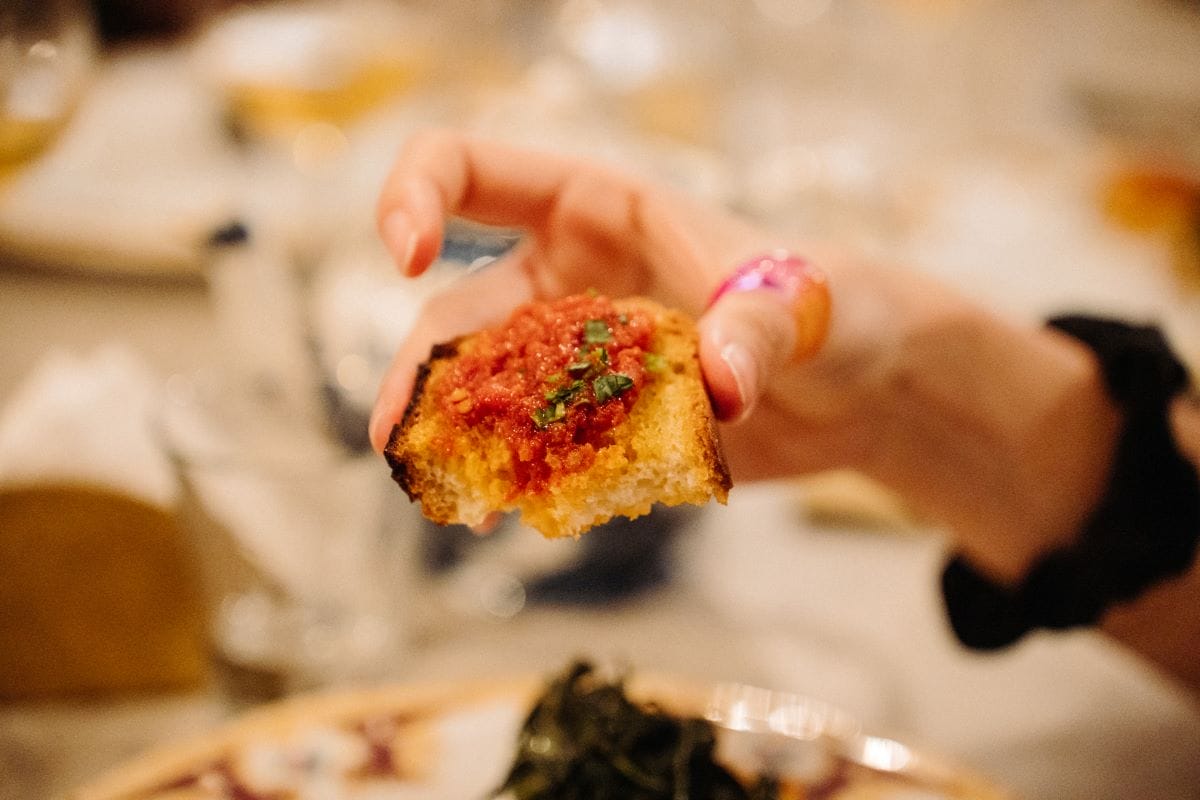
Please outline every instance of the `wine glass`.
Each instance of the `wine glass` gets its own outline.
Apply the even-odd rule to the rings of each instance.
[[[0,10],[0,180],[10,177],[47,150],[72,114],[86,86],[95,54],[95,41],[91,16],[79,0],[6,0]]]

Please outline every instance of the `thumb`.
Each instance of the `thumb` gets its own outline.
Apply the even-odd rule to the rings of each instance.
[[[753,410],[771,377],[788,362],[796,346],[796,327],[793,309],[788,297],[777,291],[758,290],[726,293],[699,320],[700,362],[718,418],[727,421],[738,421],[747,417]]]

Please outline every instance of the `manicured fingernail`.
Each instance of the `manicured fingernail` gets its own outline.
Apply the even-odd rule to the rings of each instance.
[[[386,217],[382,225],[382,237],[385,244],[396,260],[397,267],[404,274],[409,274],[417,243],[418,235],[409,214],[402,210],[394,210]]]
[[[743,419],[749,415],[753,409],[757,392],[757,380],[755,364],[748,350],[743,346],[735,342],[730,342],[723,347],[720,352],[720,357],[729,369],[734,379],[737,389],[740,402],[740,412],[736,415],[737,420]]]
[[[376,406],[371,415],[368,427],[369,438],[372,444],[377,451],[381,452],[386,445],[390,431],[385,429],[384,417],[380,407]]]

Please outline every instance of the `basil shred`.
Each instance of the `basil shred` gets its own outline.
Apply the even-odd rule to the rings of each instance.
[[[640,707],[626,698],[622,681],[607,683],[595,677],[592,665],[578,661],[551,682],[527,718],[519,734],[517,756],[506,779],[492,797],[509,792],[518,800],[774,800],[779,796],[776,782],[767,778],[747,788],[714,760],[715,732],[711,724],[701,719],[673,717],[653,708]]]
[[[609,352],[601,345],[612,340],[612,331],[603,319],[590,319],[585,322],[583,334],[584,346],[577,351],[573,361],[565,366],[564,371],[547,376],[544,382],[553,387],[544,393],[545,406],[540,407],[529,414],[536,428],[543,431],[549,424],[565,419],[567,407],[588,400],[585,389],[590,384],[595,402],[601,404],[620,396],[635,386],[633,379],[622,373],[609,371]],[[647,371],[659,372],[665,364],[665,360],[654,354],[647,354]],[[570,383],[554,386],[570,378]]]
[[[622,373],[609,373],[595,378],[593,382],[593,390],[598,403],[603,403],[622,394],[634,386],[634,381],[628,376]]]
[[[613,336],[606,322],[601,319],[590,319],[585,322],[584,333],[584,339],[587,344],[603,344],[609,342]]]

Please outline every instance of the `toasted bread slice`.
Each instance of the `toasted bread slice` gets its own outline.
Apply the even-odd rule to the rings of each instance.
[[[394,428],[385,452],[396,481],[432,522],[477,525],[494,512],[520,511],[523,522],[550,537],[575,536],[618,515],[632,518],[648,513],[653,505],[703,504],[713,497],[724,504],[732,483],[719,445],[714,417],[701,377],[696,329],[688,316],[639,297],[619,300],[580,295],[564,300],[526,305],[504,325],[436,346],[418,374],[411,400],[401,423]]]

